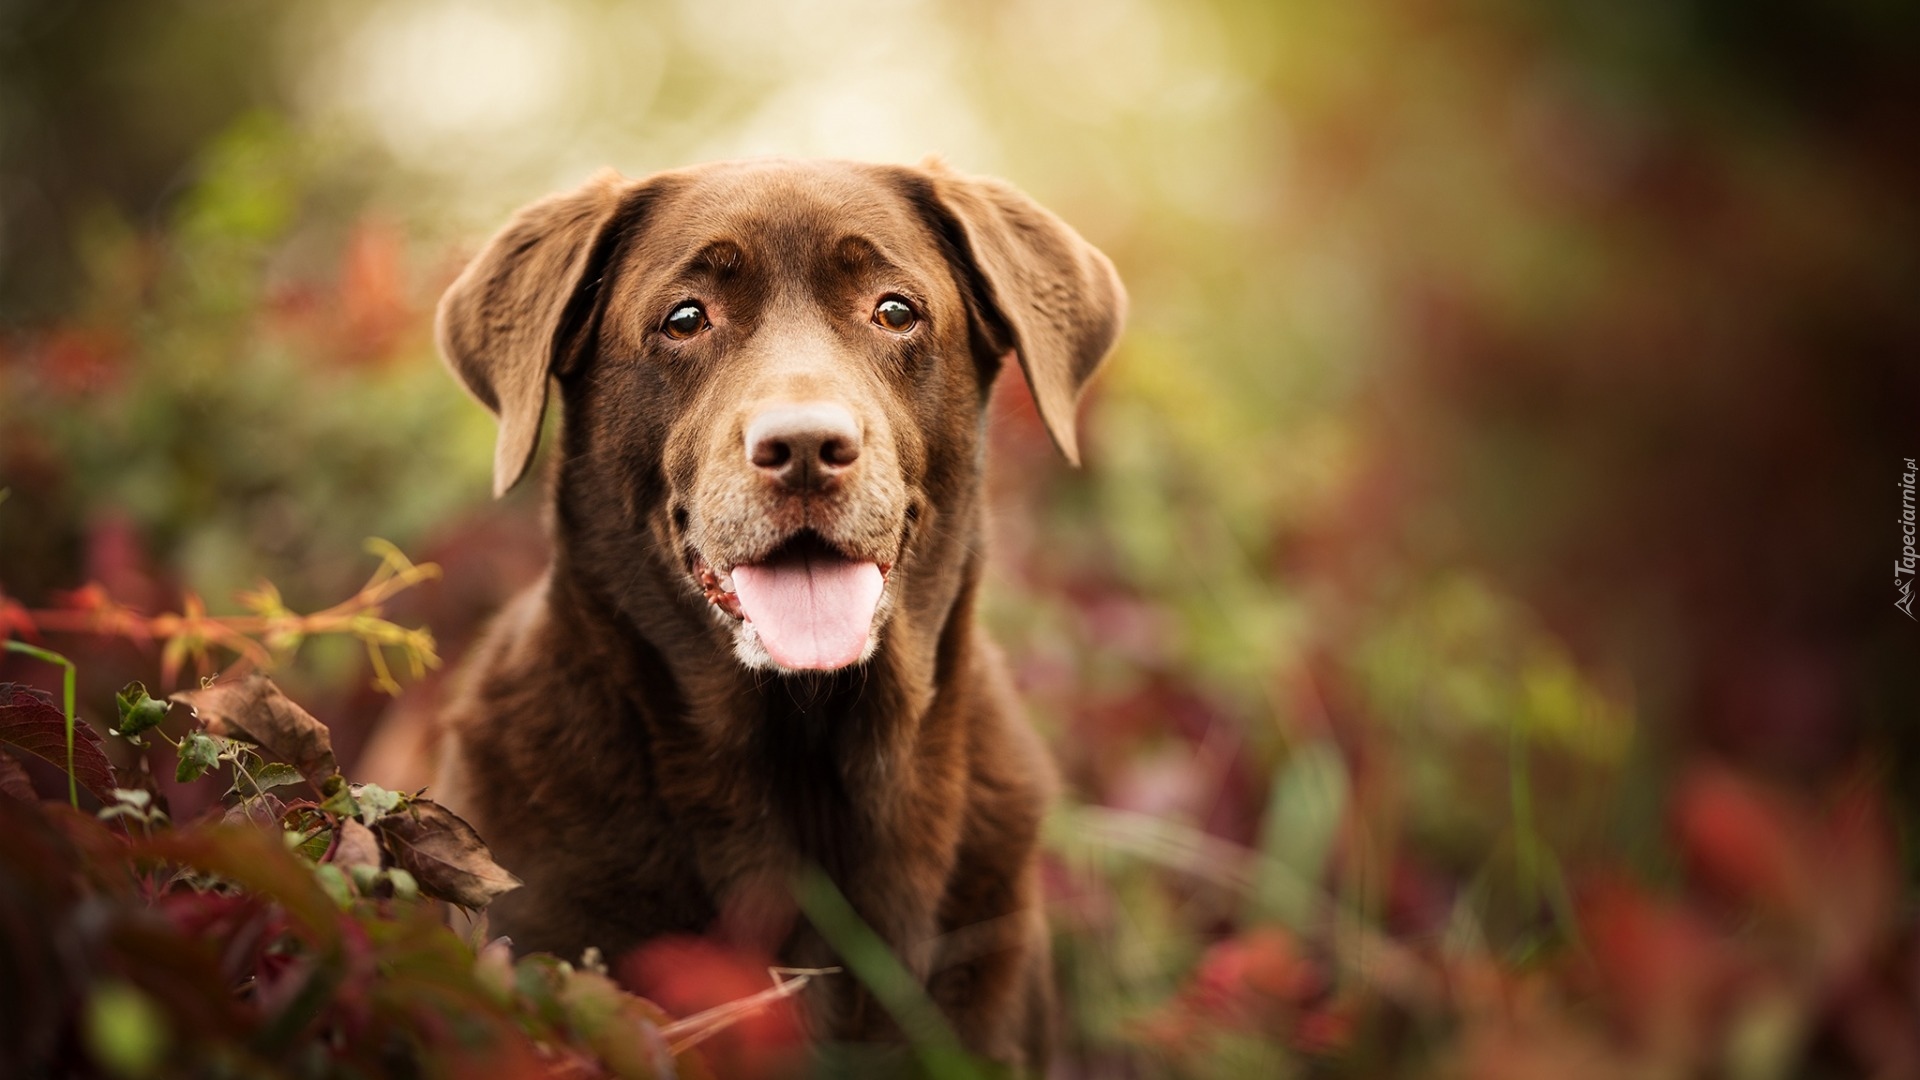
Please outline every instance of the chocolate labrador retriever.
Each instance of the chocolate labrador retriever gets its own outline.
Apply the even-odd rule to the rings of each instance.
[[[983,542],[982,473],[987,392],[1007,357],[1017,357],[1041,416],[1065,457],[1076,460],[1076,402],[1120,332],[1126,296],[1107,258],[1013,187],[944,168],[778,160],[701,166],[629,181],[610,174],[521,210],[450,287],[439,308],[438,342],[454,373],[498,417],[495,494],[509,490],[529,467],[552,385],[564,406],[549,503],[555,555],[547,577],[511,604],[466,662],[447,717],[450,742],[436,790],[472,822],[525,887],[499,899],[490,918],[519,948],[576,956],[593,945],[612,957],[661,934],[711,934],[805,967],[834,962],[830,949],[791,905],[796,874],[820,871],[910,968],[968,1049],[1020,1069],[1044,1068],[1051,998],[1049,949],[1036,870],[1036,834],[1056,781],[1045,750],[1022,718],[1000,658],[974,618]],[[815,1034],[835,1040],[896,1041],[899,1031],[849,976],[819,981],[805,1004]]]

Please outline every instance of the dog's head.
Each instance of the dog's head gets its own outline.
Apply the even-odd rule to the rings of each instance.
[[[1006,356],[1018,356],[1041,416],[1063,454],[1077,461],[1074,419],[1080,393],[1118,335],[1126,297],[1107,258],[1010,185],[945,170],[832,162],[762,161],[693,167],[631,182],[610,174],[521,210],[450,287],[439,308],[438,335],[444,357],[469,390],[498,417],[495,494],[519,481],[533,456],[552,379],[566,403],[556,509],[562,546],[629,613],[660,626],[658,604],[709,611],[700,633],[718,635],[747,666],[791,671],[840,669],[871,656],[889,619],[916,602],[904,585],[950,564],[978,495],[986,392]]]

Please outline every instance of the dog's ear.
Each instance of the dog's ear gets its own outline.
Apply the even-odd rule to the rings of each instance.
[[[963,286],[996,353],[1016,352],[1040,415],[1060,452],[1076,466],[1079,462],[1075,417],[1082,391],[1118,339],[1126,314],[1127,294],[1109,259],[1062,221],[1014,187],[996,179],[959,175],[934,158],[914,171],[925,178],[929,209],[961,272]]]
[[[549,376],[572,362],[586,341],[602,272],[625,224],[636,214],[644,184],[628,182],[609,169],[572,192],[548,197],[523,208],[494,236],[452,284],[439,302],[435,336],[445,361],[471,394],[496,415],[499,427],[494,464],[494,495],[501,496],[524,476],[535,451],[547,402]]]

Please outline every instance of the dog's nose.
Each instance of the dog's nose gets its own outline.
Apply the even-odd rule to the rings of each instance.
[[[849,410],[837,404],[819,402],[782,405],[764,409],[752,418],[745,431],[746,453],[756,469],[790,489],[803,490],[826,487],[858,459],[861,448],[861,430]]]

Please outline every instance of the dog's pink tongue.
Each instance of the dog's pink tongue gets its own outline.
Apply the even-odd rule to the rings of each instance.
[[[883,577],[876,563],[855,561],[817,553],[810,553],[759,564],[741,564],[732,568],[732,582],[742,610],[772,659],[787,669],[833,670],[859,661],[866,649],[874,613],[883,588]]]

